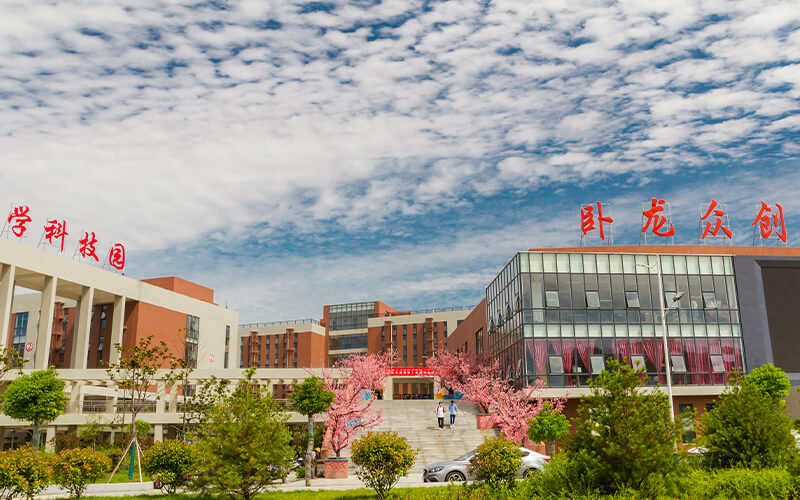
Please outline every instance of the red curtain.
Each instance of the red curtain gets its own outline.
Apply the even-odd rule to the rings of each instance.
[[[741,352],[741,346],[740,341],[737,337],[732,340],[733,344],[736,362],[736,366],[740,373],[744,373],[744,369]]]
[[[535,353],[534,357],[537,374],[542,375],[546,375],[547,349],[547,341],[535,341]]]
[[[565,374],[570,374],[572,373],[573,356],[575,351],[575,341],[570,340],[566,340],[562,342],[563,348],[562,357]],[[567,375],[567,385],[570,386],[574,385],[574,381],[572,375]]]
[[[733,339],[721,339],[722,346],[722,350],[723,360],[725,368],[726,374],[730,375],[732,373],[736,370],[736,357],[734,351],[734,343]]]
[[[576,340],[578,354],[582,362],[584,367],[587,374],[591,374],[590,356],[594,351],[595,340]]]
[[[663,347],[663,343],[661,340],[651,339],[643,340],[644,351],[651,363],[655,366],[656,372],[661,373],[664,359]],[[661,374],[660,377],[660,383],[664,384],[666,381],[665,375]]]
[[[692,384],[698,384],[698,364],[697,362],[695,340],[688,339],[684,339],[683,342],[687,360],[687,367],[690,374],[690,379]]]
[[[630,359],[629,340],[615,340],[615,357],[622,363],[630,365]]]
[[[700,384],[712,384],[711,368],[707,341],[704,339],[695,341],[695,346],[698,363],[697,364],[700,373],[699,380]]]
[[[644,354],[642,348],[642,341],[640,340],[631,340],[630,343],[630,354],[633,355],[640,355]]]
[[[721,343],[719,339],[709,339],[709,351],[710,355],[722,355],[722,350]],[[724,373],[713,373],[712,378],[714,384],[724,384]]]

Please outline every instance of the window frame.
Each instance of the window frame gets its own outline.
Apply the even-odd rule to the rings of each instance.
[[[560,308],[559,293],[558,291],[550,290],[545,290],[545,307],[549,309],[556,309]],[[554,298],[555,305],[552,304],[551,298]]]

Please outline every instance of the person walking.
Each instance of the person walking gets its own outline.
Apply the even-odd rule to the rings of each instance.
[[[451,399],[448,409],[449,409],[450,421],[450,429],[454,428],[454,424],[456,416],[458,409],[456,404]]]
[[[441,402],[440,401],[435,411],[436,415],[438,419],[438,423],[440,430],[443,429],[445,412]]]

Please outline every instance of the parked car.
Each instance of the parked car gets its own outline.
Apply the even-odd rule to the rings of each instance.
[[[453,460],[449,461],[432,464],[423,469],[423,482],[451,482],[473,480],[474,478],[469,472],[469,467],[470,461],[475,454],[473,450]],[[530,473],[541,472],[549,461],[550,457],[537,452],[521,447],[519,449],[522,456],[522,465],[518,471],[517,475],[521,477],[527,477]]]

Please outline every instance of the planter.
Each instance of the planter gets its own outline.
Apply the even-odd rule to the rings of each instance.
[[[343,479],[348,477],[348,460],[345,458],[329,458],[325,460],[325,479]]]
[[[492,415],[488,413],[479,413],[476,415],[477,423],[477,429],[491,429],[495,426],[490,422],[489,417]]]

